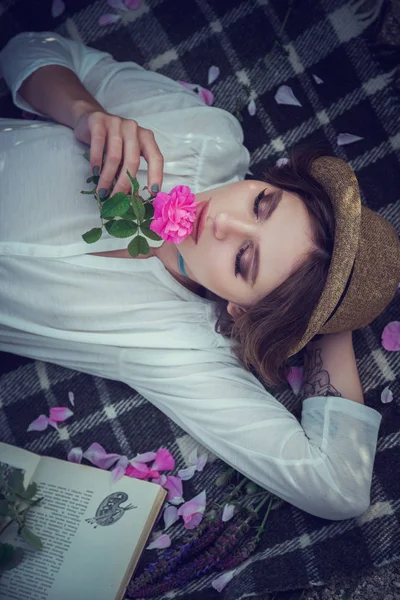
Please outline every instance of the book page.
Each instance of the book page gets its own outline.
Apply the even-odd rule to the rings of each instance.
[[[29,484],[40,461],[40,457],[35,454],[17,447],[0,442],[0,463],[7,474],[10,468],[22,470],[24,474],[24,483],[25,487]]]
[[[39,494],[43,499],[29,514],[27,524],[42,540],[43,550],[30,549],[15,532],[10,532],[8,541],[25,549],[24,561],[14,569],[3,573],[0,579],[0,599],[8,600],[112,600],[116,598],[123,579],[147,520],[160,493],[165,497],[164,490],[156,484],[125,477],[115,484],[111,484],[111,473],[95,468],[43,457],[35,472],[33,480],[38,484]]]

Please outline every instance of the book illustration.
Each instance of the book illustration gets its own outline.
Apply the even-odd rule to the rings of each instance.
[[[98,508],[94,517],[92,518],[86,519],[86,522],[93,524],[95,529],[98,525],[103,526],[107,526],[112,525],[124,516],[124,512],[138,507],[131,504],[124,507],[120,506],[130,498],[125,492],[114,492],[103,499]]]

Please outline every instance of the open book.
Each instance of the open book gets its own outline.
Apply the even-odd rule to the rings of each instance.
[[[41,456],[0,442],[0,462],[5,470],[15,468],[23,470],[25,487],[32,480],[38,484],[38,495],[44,499],[30,510],[26,523],[32,531],[40,537],[44,548],[35,550],[23,542],[13,524],[4,533],[0,540],[24,548],[24,557],[21,563],[12,570],[4,571],[0,577],[0,600],[113,600],[122,599],[127,585],[132,575],[165,499],[167,493],[160,485],[127,477],[112,485],[110,472],[61,460]]]

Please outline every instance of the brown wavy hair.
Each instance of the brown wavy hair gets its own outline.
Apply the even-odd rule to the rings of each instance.
[[[268,386],[277,386],[285,382],[290,349],[304,334],[313,311],[323,291],[330,263],[333,247],[335,221],[332,207],[329,197],[321,185],[311,176],[310,169],[312,162],[320,156],[329,154],[326,150],[319,148],[297,148],[291,153],[289,162],[284,165],[270,167],[262,177],[265,182],[286,191],[298,194],[306,206],[312,222],[314,248],[294,270],[286,280],[264,298],[235,320],[227,312],[227,300],[215,297],[217,314],[216,331],[234,340],[233,349],[245,367],[253,372]]]

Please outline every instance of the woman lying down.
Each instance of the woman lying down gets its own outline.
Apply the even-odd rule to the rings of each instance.
[[[400,251],[397,233],[383,217],[361,205],[357,180],[349,164],[310,148],[295,153],[286,165],[271,168],[262,180],[244,180],[250,161],[239,122],[228,111],[204,105],[197,95],[171,79],[131,62],[117,62],[109,55],[49,32],[17,34],[0,53],[0,67],[17,107],[43,117],[40,121],[0,119],[1,178],[0,183],[0,349],[121,382],[131,386],[217,456],[277,496],[314,515],[336,521],[360,515],[369,507],[372,474],[381,415],[365,405],[352,344],[352,331],[370,324],[392,300],[400,277]],[[91,171],[98,177],[98,198],[106,199],[116,178],[112,194],[132,190],[127,171],[154,194],[183,185],[196,196],[193,231],[178,244],[152,240],[150,253],[132,258],[125,241],[107,234],[90,246],[81,235],[99,224],[99,208],[94,198],[80,194],[89,172],[83,153],[89,146]],[[305,363],[301,423],[268,390],[285,380],[288,358],[304,349]]]

